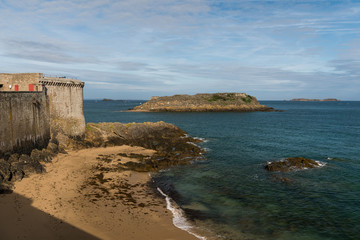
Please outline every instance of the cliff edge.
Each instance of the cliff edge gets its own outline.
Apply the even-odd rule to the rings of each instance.
[[[153,97],[147,102],[141,105],[137,106],[130,110],[134,112],[232,112],[230,111],[239,112],[262,111],[272,111],[273,109],[259,103],[255,97],[248,95],[244,93],[216,93],[214,94],[207,94],[185,95],[179,95],[160,97]]]

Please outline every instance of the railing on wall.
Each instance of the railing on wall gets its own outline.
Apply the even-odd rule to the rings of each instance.
[[[74,76],[67,76],[61,75],[57,75],[43,74],[43,78],[47,77],[50,78],[58,78],[69,79],[73,79],[77,80],[78,78]]]

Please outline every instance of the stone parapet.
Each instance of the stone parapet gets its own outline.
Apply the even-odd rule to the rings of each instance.
[[[72,87],[79,87],[83,88],[85,84],[84,83],[84,82],[78,80],[72,79],[60,78],[47,77],[40,79],[40,83],[47,86],[53,86]]]

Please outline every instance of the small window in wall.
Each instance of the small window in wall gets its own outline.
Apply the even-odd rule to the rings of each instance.
[[[3,87],[3,84],[0,84],[0,89],[4,88]]]

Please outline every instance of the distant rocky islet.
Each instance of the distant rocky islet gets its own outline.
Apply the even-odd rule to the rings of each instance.
[[[309,101],[324,102],[336,102],[341,100],[334,98],[319,99],[315,99],[301,98],[300,98],[297,98],[289,100],[292,101]]]
[[[182,95],[158,97],[152,97],[150,100],[143,104],[128,110],[134,112],[242,112],[265,111],[274,111],[274,109],[260,104],[256,98],[245,93],[215,93],[211,94]]]

